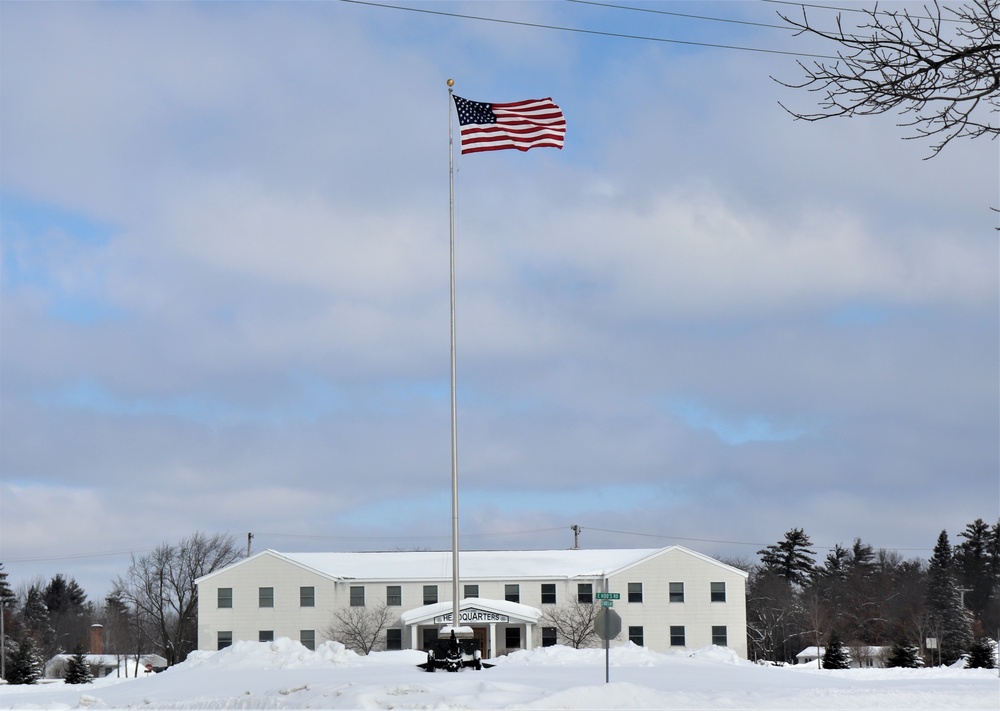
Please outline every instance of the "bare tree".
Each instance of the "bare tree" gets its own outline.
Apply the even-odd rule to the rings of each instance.
[[[132,608],[135,620],[147,622],[140,627],[150,642],[158,648],[171,664],[183,660],[197,645],[197,579],[234,562],[242,556],[242,550],[234,537],[228,534],[207,535],[198,532],[176,545],[163,543],[150,554],[137,558],[133,554],[131,564],[125,576],[116,578],[113,594]]]
[[[594,622],[601,608],[591,603],[578,602],[574,601],[548,609],[543,613],[542,618],[546,625],[555,628],[558,636],[564,640],[572,647],[579,648],[591,646],[597,639],[597,635],[594,629]]]
[[[384,645],[383,631],[387,628],[394,615],[393,608],[382,602],[374,606],[351,606],[335,612],[333,624],[325,631],[328,637],[335,639],[356,652],[366,655]]]
[[[816,121],[833,117],[875,115],[897,110],[908,118],[899,125],[913,129],[915,134],[906,138],[929,138],[933,140],[931,158],[955,138],[997,137],[1000,131],[993,115],[1000,106],[1000,0],[971,0],[963,5],[934,3],[916,13],[906,8],[898,10],[861,9],[865,19],[855,27],[847,26],[838,12],[835,29],[820,29],[803,5],[801,20],[779,14],[797,33],[815,36],[840,46],[835,61],[798,62],[806,74],[803,82],[781,84],[820,93],[819,112],[797,112],[782,106],[797,119]]]

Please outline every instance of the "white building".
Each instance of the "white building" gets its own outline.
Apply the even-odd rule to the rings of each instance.
[[[745,572],[680,546],[654,549],[513,551],[464,551],[460,553],[461,625],[472,627],[486,658],[512,650],[567,643],[548,620],[548,614],[577,604],[600,605],[597,593],[618,593],[612,609],[622,618],[622,632],[615,645],[629,640],[657,651],[681,650],[718,644],[746,658]],[[335,614],[351,608],[388,606],[393,614],[381,641],[385,649],[427,649],[452,617],[452,552],[286,553],[266,550],[199,579],[199,650],[216,650],[239,640],[267,641],[280,637],[295,638],[311,649],[329,638]]]
[[[844,649],[848,656],[851,668],[883,668],[885,664],[885,659],[890,650],[890,647],[861,645],[845,645]],[[808,646],[796,655],[796,664],[811,664],[818,667],[825,652],[825,647]]]

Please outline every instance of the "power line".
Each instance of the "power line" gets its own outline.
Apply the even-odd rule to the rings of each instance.
[[[489,22],[541,29],[615,38],[703,47],[709,48],[810,58],[837,60],[836,56],[732,45],[657,37],[569,27],[497,18],[396,5],[365,0],[339,0],[345,3],[432,15]]]
[[[254,537],[267,536],[277,538],[288,538],[312,540],[378,541],[435,540],[450,540],[452,536],[431,534],[425,535],[415,534],[388,536],[333,536],[302,534],[282,533],[254,532]],[[495,537],[516,536],[557,531],[563,531],[565,527],[548,528],[513,531],[481,533],[463,533],[461,538],[488,538]]]
[[[672,11],[655,9],[646,7],[637,7],[601,2],[597,2],[593,0],[564,0],[565,2],[639,12],[692,19],[718,22],[765,28],[779,29],[787,31],[796,31],[795,28],[789,26],[717,17],[697,15]]]
[[[16,563],[37,562],[67,560],[75,560],[93,558],[122,556],[127,554],[142,553],[148,552],[154,550],[153,548],[145,548],[141,549],[135,549],[93,553],[67,554],[68,555],[16,558],[5,558],[3,562],[8,563]]]
[[[615,530],[592,527],[584,527],[588,530],[625,535],[662,539],[738,545],[745,545],[765,548],[774,544],[743,541],[736,541],[713,539],[693,538],[662,534],[655,534]],[[897,548],[886,546],[879,546],[887,550],[920,552],[934,550],[931,548]],[[811,547],[823,550],[835,550],[837,546],[825,546],[811,543]]]
[[[774,544],[757,542],[686,537],[674,535],[617,530],[588,526],[582,526],[583,530],[656,539],[732,545],[751,546],[762,549]],[[387,536],[326,536],[302,534],[267,533],[257,532],[254,536],[265,536],[314,540],[369,540],[392,541],[451,539],[449,535],[419,535]],[[474,538],[479,539],[510,536],[517,536],[566,530],[565,526],[502,532],[478,533],[464,533],[462,539]],[[898,548],[886,546],[879,546],[887,550],[914,552],[925,552],[933,548]],[[812,547],[828,551],[835,550],[837,546],[828,546],[813,544]]]

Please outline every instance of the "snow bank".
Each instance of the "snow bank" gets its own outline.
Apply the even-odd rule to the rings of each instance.
[[[335,641],[310,651],[294,640],[282,638],[269,643],[239,642],[219,652],[199,652],[164,672],[136,679],[106,679],[82,687],[62,684],[0,687],[0,709],[308,709],[593,709],[774,709],[778,708],[911,710],[915,708],[996,710],[1000,687],[996,670],[941,668],[930,669],[828,670],[762,666],[742,660],[725,648],[708,647],[683,653],[656,653],[629,643],[610,649],[610,683],[605,683],[605,651],[601,648],[579,650],[558,646],[518,652],[496,659],[492,670],[428,673],[416,666],[426,658],[420,651],[381,652],[361,657]]]
[[[173,668],[194,668],[202,666],[238,669],[257,668],[285,669],[305,667],[354,666],[360,664],[362,657],[339,642],[329,641],[322,644],[314,651],[308,649],[299,642],[288,638],[280,638],[270,642],[263,643],[247,641],[239,641],[219,651],[196,651],[190,654],[186,662]]]
[[[614,667],[649,667],[668,664],[685,659],[689,659],[712,664],[731,664],[754,665],[738,656],[735,652],[727,648],[712,646],[686,652],[668,653],[658,653],[630,642],[610,648],[610,665]],[[603,647],[579,649],[558,645],[533,649],[529,651],[523,650],[489,661],[498,665],[519,666],[589,666],[606,665],[606,655]]]

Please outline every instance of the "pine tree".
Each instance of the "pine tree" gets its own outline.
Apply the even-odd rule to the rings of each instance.
[[[814,555],[809,537],[802,529],[796,528],[786,532],[784,540],[757,552],[765,568],[770,572],[774,572],[792,584],[806,585],[815,571]]]
[[[954,553],[956,568],[956,575],[962,587],[966,589],[965,602],[967,607],[977,619],[983,622],[990,598],[996,594],[999,582],[992,573],[989,551],[991,533],[990,526],[981,519],[977,519],[972,523],[967,525],[966,530],[958,534],[964,541],[955,546]]]
[[[992,669],[996,667],[996,660],[994,650],[994,643],[989,638],[978,638],[971,645],[966,663],[966,668],[981,668]]]
[[[894,668],[918,668],[921,664],[919,649],[915,646],[906,638],[902,638],[894,644],[886,661],[886,666]]]
[[[970,616],[963,607],[961,593],[954,574],[954,563],[952,551],[946,531],[941,531],[928,566],[924,613],[926,627],[931,635],[938,639],[938,649],[941,664],[949,665],[958,660],[962,654],[969,650],[973,640]]]
[[[36,585],[32,585],[28,590],[21,611],[21,621],[24,627],[25,633],[30,634],[49,653],[56,651],[54,647],[55,633],[51,625],[48,611],[45,605],[42,590]]]
[[[0,561],[0,602],[5,608],[9,610],[14,608],[17,600],[16,596],[8,582],[8,574],[3,568],[3,563]]]
[[[44,603],[50,614],[55,615],[78,610],[83,607],[86,600],[86,594],[74,579],[67,580],[62,574],[56,574],[51,580],[43,592]]]
[[[44,665],[33,639],[27,636],[14,646],[11,657],[8,661],[7,680],[9,684],[33,684],[43,675]]]
[[[847,652],[839,636],[836,631],[832,631],[827,645],[822,658],[822,667],[825,669],[846,669],[850,668],[850,660]]]
[[[64,673],[64,679],[66,684],[82,684],[91,683],[93,679],[91,671],[82,647],[78,646],[74,654],[68,659]]]

